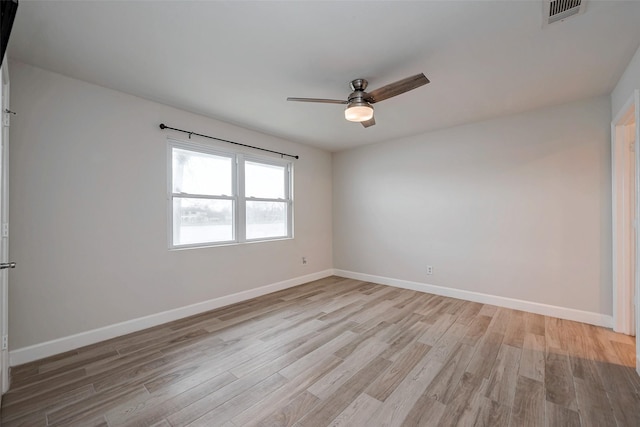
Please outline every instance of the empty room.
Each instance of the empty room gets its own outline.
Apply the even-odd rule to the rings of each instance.
[[[2,0],[1,5],[2,85],[0,171],[0,420],[1,426],[215,426],[350,426],[640,426],[639,270],[640,154],[640,2],[608,0],[334,1]]]

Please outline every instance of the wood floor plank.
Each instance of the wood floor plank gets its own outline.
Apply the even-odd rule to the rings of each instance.
[[[516,390],[509,425],[513,427],[544,427],[545,403],[544,383],[519,375],[517,381]]]
[[[640,424],[640,396],[635,388],[629,378],[634,373],[628,372],[632,369],[616,363],[600,362],[597,366],[604,385],[607,392],[610,397],[610,402],[616,419],[619,425],[625,426],[630,425],[636,426]]]
[[[414,405],[402,422],[402,427],[416,426],[425,427],[437,427],[441,425],[440,420],[443,416],[447,406],[443,403],[435,399],[430,398],[423,394]]]
[[[59,407],[63,407],[68,404],[83,400],[94,395],[95,391],[91,384],[86,385],[62,394],[58,393],[51,395],[45,397],[41,395],[38,399],[28,399],[10,407],[5,407],[2,414],[2,423],[6,423],[12,420],[28,416],[31,414],[38,414],[43,417],[49,412]]]
[[[560,406],[562,406],[573,411],[577,410],[575,391],[573,378],[570,366],[569,357],[562,350],[555,348],[550,348],[545,361],[545,386],[546,400]]]
[[[1,425],[4,427],[43,427],[47,426],[47,420],[46,415],[41,412],[35,412],[10,420],[4,421],[3,419]]]
[[[487,334],[476,344],[476,351],[469,364],[466,370],[478,377],[489,378],[490,375],[502,343],[503,335],[495,332],[487,331]]]
[[[296,425],[304,426],[327,425],[353,402],[361,392],[364,389],[375,379],[379,372],[383,371],[391,364],[388,360],[378,357],[365,366],[340,387],[333,395],[323,401],[315,407],[303,418]]]
[[[476,321],[476,318],[483,306],[483,304],[472,302],[465,302],[462,307],[461,314],[457,317],[456,322],[464,324],[469,326]]]
[[[376,423],[387,426],[400,426],[406,418],[410,416],[413,411],[417,411],[421,413],[422,409],[425,405],[419,401],[424,391],[442,369],[443,363],[433,358],[428,354],[416,365],[404,379],[387,398],[377,411],[373,413],[368,421],[369,425],[375,425]],[[419,418],[419,416],[415,416],[412,418]]]
[[[219,351],[216,359],[211,360],[206,358],[204,352],[192,354],[181,358],[180,354],[176,354],[149,361],[131,369],[112,372],[112,376],[102,377],[93,383],[94,387],[98,391],[108,390],[118,388],[144,386],[150,385],[160,381],[165,384],[167,376],[173,379],[184,370],[197,366],[199,370],[198,374],[203,380],[214,377],[224,372],[261,351],[261,345],[257,342],[248,341],[248,342],[239,342],[237,347],[227,347]]]
[[[172,426],[210,426],[228,421],[236,415],[258,402],[266,395],[282,387],[287,383],[287,379],[281,375],[276,373],[270,376],[247,390],[241,394],[226,400],[221,405],[202,406],[186,408],[178,412],[167,417],[167,419]]]
[[[504,344],[519,348],[522,348],[524,340],[525,332],[525,313],[521,311],[512,311],[511,314],[508,326],[507,327],[503,341],[503,345]]]
[[[479,427],[504,427],[508,426],[510,413],[510,408],[495,401],[485,397],[481,402],[475,423],[472,425]]]
[[[275,392],[266,396],[254,405],[235,416],[231,421],[240,426],[246,426],[252,424],[255,420],[259,420],[267,416],[273,412],[274,408],[279,408],[285,406],[295,397],[301,393],[341,363],[342,360],[332,355],[327,355],[327,357],[321,361],[308,371],[294,378],[290,379],[286,386],[282,387]]]
[[[552,403],[553,402],[545,401],[545,426],[550,427],[581,427],[580,417],[578,413],[563,406]]]
[[[215,397],[220,390],[234,383],[234,390],[225,389],[224,395],[230,398],[242,392],[239,386],[246,384],[236,382],[237,378],[227,372],[224,372],[218,376],[195,383],[194,378],[189,377],[171,385],[169,389],[160,389],[138,399],[132,399],[107,411],[105,416],[112,426],[146,426],[164,420],[168,416],[188,407],[201,399]]]
[[[372,305],[371,302],[366,303],[361,306],[359,310],[346,314],[343,320],[350,320],[362,324],[371,321],[378,322],[382,313],[392,314],[390,313],[396,314],[401,312],[401,310],[394,307],[393,301],[384,299]],[[394,322],[390,318],[390,323]]]
[[[617,425],[613,410],[606,392],[602,389],[592,386],[586,381],[575,377],[574,381],[578,406],[578,411],[581,421],[582,427],[614,427]]]
[[[337,416],[333,419],[329,425],[331,427],[341,427],[364,426],[372,413],[376,411],[382,403],[378,400],[370,396],[366,393],[362,393],[346,408]]]
[[[520,361],[519,375],[538,381],[543,382],[544,380],[545,364],[545,348],[546,348],[544,336],[537,335],[532,333],[526,333],[524,338],[521,358]]]
[[[87,380],[87,375],[84,367],[63,373],[53,378],[47,380],[31,383],[22,383],[21,387],[15,388],[12,387],[10,391],[3,396],[2,403],[3,407],[9,410],[15,405],[25,401],[37,399],[43,401],[50,397],[54,397],[80,388],[91,384],[91,380]]]
[[[488,329],[491,332],[499,334],[503,336],[503,340],[511,321],[512,316],[516,316],[516,312],[505,308],[499,307],[493,317]]]
[[[333,276],[235,304],[12,368],[11,390],[3,396],[0,419],[3,426],[157,426],[195,425],[228,427],[277,426],[491,426],[640,426],[640,378],[635,371],[635,339],[600,327],[451,298]]]
[[[288,367],[298,361],[347,332],[351,332],[352,323],[338,323],[322,331],[298,339],[293,343],[298,345],[288,352],[283,353],[277,352],[271,354],[269,360],[265,362],[262,357],[255,357],[251,360],[245,362],[230,369],[230,372],[239,377],[251,374],[254,370],[266,371],[274,373]],[[341,344],[335,343],[324,349],[331,349]]]
[[[131,389],[116,389],[101,393],[96,393],[82,400],[47,413],[47,418],[48,424],[52,426],[61,425],[81,425],[103,415],[109,409],[129,400],[134,399],[138,396],[149,395],[144,386]]]
[[[327,354],[331,354],[338,350],[351,341],[357,336],[350,331],[346,331],[341,334],[332,340],[306,355],[296,361],[280,371],[283,376],[290,379],[299,375],[305,371],[311,369],[316,364],[326,358]]]
[[[380,322],[375,326],[359,334],[359,337],[351,341],[351,342],[335,352],[334,354],[338,357],[345,359],[351,355],[356,349],[362,345],[362,343],[368,340],[372,337],[376,336],[382,331],[388,328],[390,324],[386,322]]]
[[[472,355],[475,349],[471,346],[464,344],[459,344],[444,363],[441,369],[433,380],[429,385],[424,392],[428,397],[439,401],[446,404],[450,401],[458,383],[461,379]]]
[[[281,339],[285,338],[289,341],[294,340],[290,337],[296,337],[300,331],[310,332],[319,328],[323,325],[319,319],[318,321],[318,314],[313,312],[312,312],[299,319],[293,320],[281,319],[278,327],[267,330],[255,336],[255,338],[266,342],[275,339]]]
[[[545,317],[541,315],[533,313],[526,312],[524,313],[525,325],[525,333],[528,333],[541,336],[545,336]]]
[[[291,401],[291,402],[276,409],[269,415],[246,426],[258,425],[262,427],[288,427],[292,426],[310,410],[317,405],[320,399],[308,391],[304,391]]]
[[[485,396],[490,399],[501,404],[508,408],[512,406],[516,388],[520,360],[521,350],[510,345],[502,344],[498,354],[497,359],[489,379]]]
[[[59,360],[62,360],[73,357],[78,354],[78,349],[69,351],[43,359],[27,363],[26,364],[10,368],[12,382],[12,386],[18,388],[22,386],[23,382],[32,383],[32,377],[40,372],[40,366],[47,363]]]
[[[441,337],[433,346],[430,352],[430,356],[439,361],[445,363],[453,352],[460,344],[466,332],[466,326],[461,324],[454,323]]]
[[[417,342],[408,347],[397,360],[393,362],[389,369],[382,373],[366,390],[367,394],[379,401],[384,401],[397,387],[423,358],[430,351],[431,347],[422,343]]]
[[[622,364],[627,367],[634,368],[636,363],[634,356],[634,344],[625,343],[614,341],[610,341],[611,344],[619,358]]]
[[[498,307],[493,305],[485,304],[484,304],[478,314],[483,315],[489,317],[493,317],[496,313],[498,309]]]
[[[561,319],[550,317],[545,317],[545,340],[547,349],[554,348],[556,352],[560,350],[566,349],[566,343],[564,342],[564,338],[565,334],[562,332],[562,328],[563,324]]]
[[[462,341],[464,344],[473,345],[475,346],[480,339],[484,336],[487,331],[488,327],[491,322],[492,318],[487,316],[481,315],[477,315],[473,320],[464,337]]]
[[[427,323],[418,322],[402,333],[395,341],[391,342],[388,348],[382,353],[382,357],[394,362],[400,357],[408,346],[416,341],[424,332],[428,327]]]
[[[424,331],[422,336],[417,340],[428,345],[434,346],[444,333],[453,325],[455,321],[455,317],[449,314],[445,314],[438,317],[431,325],[428,329]]]
[[[323,400],[328,398],[365,365],[380,355],[389,345],[379,341],[373,337],[361,344],[359,348],[351,354],[340,364],[307,389],[311,393]]]
[[[453,399],[448,403],[444,412],[439,421],[439,426],[474,425],[478,418],[479,411],[484,407],[485,403],[488,399],[483,396],[484,392],[483,382],[486,380],[481,376],[475,375],[466,371],[457,385],[453,395]],[[475,399],[476,405],[469,404]]]
[[[412,327],[417,323],[424,321],[424,316],[414,313],[410,313],[411,307],[406,307],[402,310],[407,310],[406,315],[402,315],[399,320],[392,318],[389,319],[390,327],[383,330],[380,334],[380,339],[386,342],[391,343],[395,341],[406,333],[406,331]]]

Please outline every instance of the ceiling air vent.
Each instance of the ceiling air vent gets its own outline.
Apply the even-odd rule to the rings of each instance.
[[[555,22],[562,21],[570,17],[584,12],[586,3],[586,0],[544,0],[544,26]]]

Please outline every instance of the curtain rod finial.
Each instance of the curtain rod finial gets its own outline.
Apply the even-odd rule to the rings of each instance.
[[[160,129],[165,129],[166,127],[166,125],[162,123],[159,125]]]

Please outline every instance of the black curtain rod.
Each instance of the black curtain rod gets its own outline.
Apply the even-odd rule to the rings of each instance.
[[[232,141],[210,136],[201,134],[194,132],[175,128],[167,126],[163,123],[159,125],[160,129],[168,129],[188,134],[190,139],[192,135],[194,135],[220,141],[232,144],[259,150],[293,158],[299,159],[299,156],[262,148],[240,143]]]

